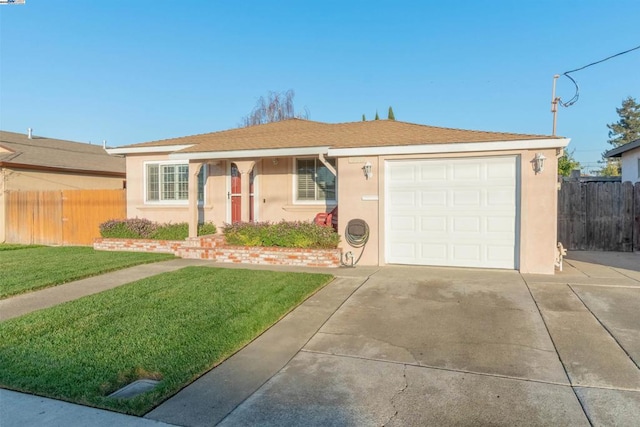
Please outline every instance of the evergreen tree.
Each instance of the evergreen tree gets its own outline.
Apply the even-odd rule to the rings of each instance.
[[[388,120],[395,120],[395,116],[392,108],[390,105],[388,112]]]
[[[609,132],[609,138],[608,143],[616,147],[633,141],[640,138],[640,105],[630,96],[624,100],[623,100],[621,108],[617,108],[616,111],[620,118],[616,123],[608,124]]]
[[[376,111],[376,112],[374,120],[379,120],[379,116],[377,110]]]
[[[362,120],[363,122],[367,120],[366,119],[365,114],[362,114]]]
[[[621,107],[615,109],[620,118],[617,122],[606,125],[609,129],[609,138],[607,142],[615,147],[623,145],[636,140],[640,138],[640,106],[633,97],[629,96],[622,103]],[[602,176],[619,176],[621,172],[620,158],[606,158],[603,153],[603,158],[602,162],[604,165],[598,173]]]

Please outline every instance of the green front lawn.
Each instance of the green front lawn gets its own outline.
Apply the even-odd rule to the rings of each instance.
[[[332,279],[330,275],[200,267],[190,267],[145,279],[101,293],[0,323],[0,386],[7,388],[138,415],[145,413],[241,348],[277,321],[294,307]],[[107,395],[139,378],[159,379],[161,384],[153,390],[130,399],[113,399]]]
[[[96,251],[89,247],[59,247],[0,245],[0,266],[0,299],[19,294],[44,288],[136,265],[175,258],[173,255],[130,252],[114,252]]]

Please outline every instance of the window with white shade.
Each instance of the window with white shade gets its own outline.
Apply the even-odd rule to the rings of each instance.
[[[189,167],[188,163],[165,163],[161,162],[155,163],[150,162],[145,164],[145,202],[152,203],[164,202],[169,203],[185,203],[188,201],[189,181]],[[206,166],[203,166],[198,176],[198,202],[202,203],[204,200],[204,187],[206,179]]]
[[[336,176],[317,158],[301,158],[296,160],[295,165],[295,170],[296,174],[295,179],[295,196],[297,202],[336,202]],[[329,158],[326,162],[335,168],[335,160]]]

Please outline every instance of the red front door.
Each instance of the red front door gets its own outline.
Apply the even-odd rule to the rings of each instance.
[[[230,193],[231,205],[231,223],[241,222],[241,175],[235,163],[231,163],[231,189]]]
[[[242,205],[241,174],[235,163],[231,163],[231,190],[229,194],[231,201],[231,222],[233,223],[242,221]],[[250,189],[249,202],[250,206],[249,221],[254,221],[254,174],[252,169],[249,175]]]

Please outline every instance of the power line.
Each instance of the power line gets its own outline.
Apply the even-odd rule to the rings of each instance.
[[[578,101],[579,97],[579,88],[577,82],[568,74],[576,72],[601,63],[611,59],[631,52],[640,49],[640,45],[622,52],[618,53],[597,61],[591,63],[581,67],[568,71],[564,72],[563,75],[571,80],[575,87],[575,93],[573,97],[568,101],[564,102],[558,98],[558,102],[564,107],[568,107],[574,104]]]

